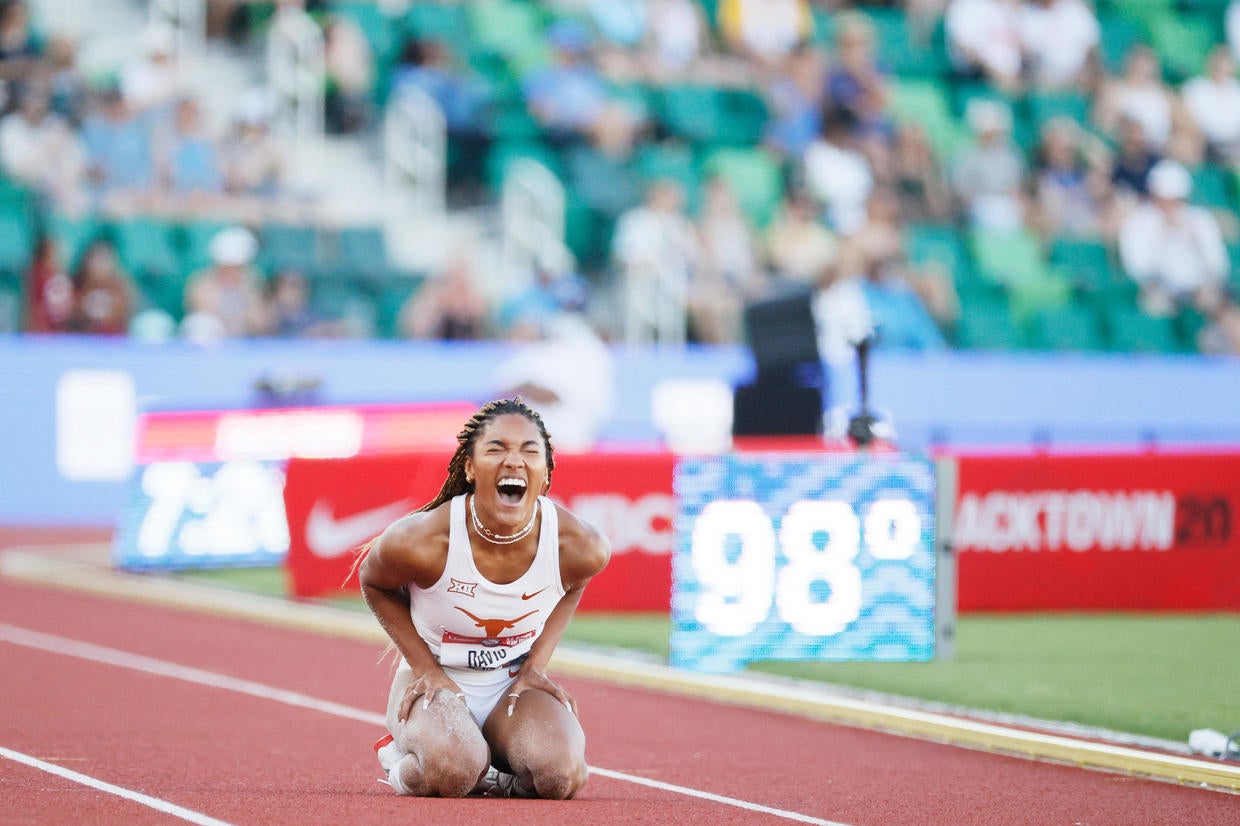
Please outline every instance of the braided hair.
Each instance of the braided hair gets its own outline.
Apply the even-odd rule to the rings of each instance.
[[[466,479],[465,462],[471,454],[478,435],[488,423],[503,415],[514,414],[523,416],[536,425],[545,444],[548,481],[554,468],[554,453],[549,434],[539,413],[518,397],[490,401],[482,406],[466,423],[457,437],[458,447],[448,465],[448,474],[437,496],[415,512],[430,511],[456,496],[473,491],[473,482]]]

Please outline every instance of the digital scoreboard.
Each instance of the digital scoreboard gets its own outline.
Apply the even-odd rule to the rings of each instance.
[[[119,515],[112,551],[116,566],[129,569],[162,569],[271,566],[284,562],[291,543],[284,498],[286,464],[290,458],[344,458],[432,449],[455,450],[455,433],[476,407],[471,403],[436,403],[230,410],[152,411],[139,414],[134,429],[134,470],[128,485],[128,502]]]
[[[848,660],[925,661],[934,657],[936,646],[935,466],[931,459],[898,454],[816,453],[732,454],[679,460],[673,483],[678,502],[673,573],[671,656],[673,666],[705,672],[731,672],[754,660]]]

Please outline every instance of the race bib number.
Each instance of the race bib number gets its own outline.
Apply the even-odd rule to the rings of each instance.
[[[537,633],[532,630],[518,635],[494,637],[472,637],[460,635],[449,631],[443,631],[440,649],[440,665],[484,671],[497,669],[516,660],[528,650],[529,644]]]

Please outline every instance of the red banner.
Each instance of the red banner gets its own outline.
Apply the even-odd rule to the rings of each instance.
[[[358,588],[355,578],[346,583],[356,547],[383,529],[388,523],[435,497],[445,477],[451,452],[440,453],[355,457],[347,459],[290,459],[284,492],[290,539],[287,564],[292,592],[299,596],[320,596]],[[667,611],[670,603],[671,556],[675,505],[672,493],[672,454],[559,454],[552,480],[551,497],[601,531],[612,543],[612,558],[605,571],[593,580],[582,599],[581,610],[636,611]]]
[[[959,490],[954,533],[958,564],[958,608],[963,611],[1064,610],[1240,610],[1240,454],[1146,454],[1058,456],[964,456],[959,459]]]
[[[958,606],[961,611],[1088,610],[1240,610],[1240,453],[1212,454],[1145,454],[1060,456],[961,456],[954,543],[958,562]],[[356,582],[345,583],[356,547],[394,519],[433,498],[443,480],[451,452],[338,459],[291,459],[285,491],[290,538],[288,561],[291,589],[301,597],[356,589]],[[614,550],[609,567],[592,582],[583,599],[582,610],[661,611],[669,610],[674,514],[671,454],[558,455],[551,496],[605,534]]]

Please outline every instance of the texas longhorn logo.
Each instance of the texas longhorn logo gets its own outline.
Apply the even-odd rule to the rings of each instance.
[[[465,609],[458,606],[454,606],[457,610],[462,612],[475,622],[477,627],[483,629],[486,636],[484,642],[493,640],[498,642],[503,632],[514,627],[521,621],[535,614],[537,610],[529,612],[515,619],[510,620],[500,619],[483,619],[476,616]]]

